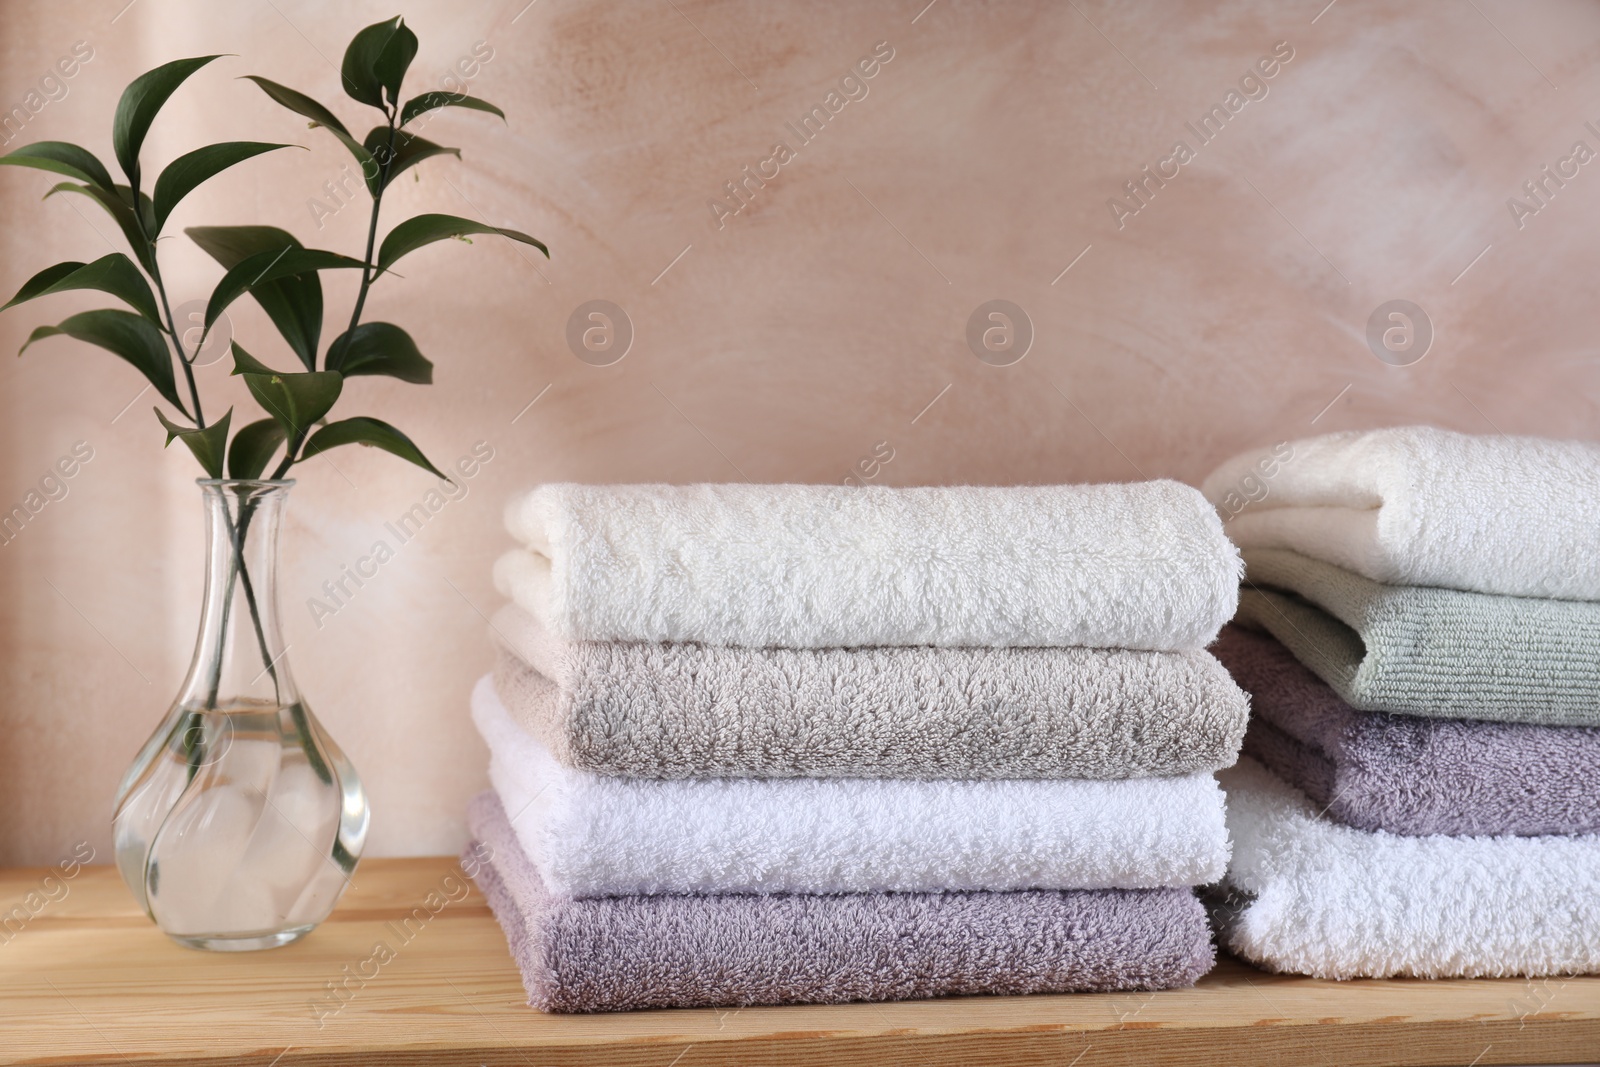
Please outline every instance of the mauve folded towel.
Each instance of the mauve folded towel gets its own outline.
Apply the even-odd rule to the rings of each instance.
[[[1600,444],[1502,435],[1471,436],[1428,427],[1405,427],[1327,435],[1250,451],[1225,462],[1203,484],[1204,493],[1228,517],[1227,532],[1243,548],[1277,548],[1295,551],[1388,584],[1436,586],[1496,594],[1600,601]]]
[[[1173,481],[1113,485],[907,488],[806,485],[545,485],[512,500],[506,510],[507,529],[527,547],[502,556],[494,570],[498,589],[537,616],[557,636],[567,640],[686,641],[754,647],[965,646],[1080,646],[1192,651],[1205,647],[1236,609],[1239,562],[1215,512],[1196,489]]]
[[[1327,978],[1536,976],[1600,972],[1600,836],[1417,837],[1358,830],[1320,816],[1314,803],[1250,758],[1242,758],[1235,767],[1218,774],[1228,794],[1228,823],[1235,849],[1217,911],[1221,944],[1231,952],[1271,970]]]
[[[956,781],[830,778],[664,780],[605,777],[564,767],[510,719],[486,677],[473,690],[472,717],[491,750],[490,779],[508,810],[527,854],[553,893],[575,897],[665,893],[741,893],[1133,888],[1200,885],[1222,877],[1228,853],[1221,791],[1210,773],[1104,782],[1080,779]]]
[[[521,851],[501,805],[492,793],[484,793],[469,806],[469,823],[478,843],[463,858],[503,928],[534,1008],[555,1013],[917,999],[943,996],[1163,989],[1191,985],[1214,965],[1214,952],[1203,908],[1188,889],[748,896],[628,896],[579,901],[552,896]]]
[[[1600,726],[1600,603],[1501,596],[1428,587],[1383,585],[1337,567],[1286,551],[1259,549],[1245,552],[1247,588],[1241,594],[1239,619],[1267,630],[1357,709],[1429,716],[1575,726]]]
[[[1064,778],[1122,779],[1214,770],[1234,762],[1248,718],[1248,699],[1208,652],[1174,653],[1095,649],[880,648],[876,649],[743,649],[687,643],[571,642],[555,638],[527,612],[509,604],[495,615],[491,629],[503,647],[495,674],[496,690],[515,719],[566,766],[608,775],[644,777]]]
[[[1251,696],[1252,718],[1243,751],[1310,796],[1331,817],[1356,828],[1410,835],[1531,835],[1588,833],[1600,830],[1600,729],[1415,717],[1354,710],[1271,636],[1227,626],[1212,650]]]

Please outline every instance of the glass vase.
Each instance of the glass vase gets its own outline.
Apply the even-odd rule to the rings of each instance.
[[[291,481],[200,480],[206,519],[207,558],[204,602],[192,664],[175,702],[125,775],[117,793],[113,826],[116,861],[123,879],[154,922],[174,940],[194,948],[235,951],[275,947],[297,940],[328,916],[347,884],[362,851],[370,817],[365,793],[352,765],[314,717],[295,686],[277,620],[277,536]]]

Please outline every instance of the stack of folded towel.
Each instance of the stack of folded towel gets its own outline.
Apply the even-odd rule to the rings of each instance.
[[[1427,427],[1329,435],[1234,458],[1209,477],[1203,490],[1223,514],[1248,566],[1238,619],[1214,649],[1254,700],[1241,765],[1223,774],[1234,853],[1219,912],[1226,946],[1272,969],[1329,977],[1544,975],[1600,971],[1600,445],[1529,438],[1473,437]]]
[[[492,790],[472,803],[471,830],[492,859],[476,876],[506,932],[535,1008],[563,1011],[903,999],[957,994],[1165,988],[1193,983],[1214,961],[1205,915],[1191,888],[1220,878],[1229,854],[1221,793],[1211,772],[1234,763],[1247,721],[1247,699],[1205,647],[1236,608],[1239,561],[1213,510],[1193,488],[1156,484],[991,489],[792,486],[544,486],[510,503],[506,523],[522,546],[496,562],[496,586],[513,601],[492,619],[499,665],[473,692],[472,715],[490,750]]]

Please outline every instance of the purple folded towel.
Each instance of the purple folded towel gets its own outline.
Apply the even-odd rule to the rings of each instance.
[[[1600,831],[1600,729],[1407,716],[1354,710],[1275,639],[1234,625],[1226,628],[1211,650],[1252,698],[1252,715],[1243,750],[1304,792],[1333,819],[1362,830],[1381,830],[1403,835],[1569,835]]]
[[[534,1008],[554,1012],[589,1012],[665,1008],[918,999],[953,995],[1161,989],[1191,985],[1214,965],[1214,952],[1203,908],[1190,889],[729,896],[640,896],[569,900],[550,896],[521,850],[497,796],[483,792],[469,806],[469,823],[477,842],[463,858],[503,928]]]

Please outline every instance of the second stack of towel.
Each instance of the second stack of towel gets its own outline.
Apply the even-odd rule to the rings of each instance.
[[[490,747],[493,791],[473,803],[472,831],[495,855],[479,877],[518,957],[534,1006],[557,1011],[891,999],[958,994],[1161,988],[1192,983],[1213,961],[1205,916],[1189,887],[1220,878],[1229,854],[1221,794],[1210,772],[1234,763],[1247,717],[1246,698],[1204,647],[1234,610],[1239,562],[1214,513],[1195,490],[1167,482],[1115,486],[919,489],[800,486],[543,486],[508,507],[508,527],[523,545],[496,564],[497,585],[512,601],[492,621],[500,662],[473,694],[473,718]]]
[[[1223,943],[1269,968],[1329,977],[1551,975],[1600,969],[1600,445],[1529,438],[1476,437],[1419,427],[1326,436],[1231,460],[1206,482],[1248,564],[1239,621],[1257,633],[1231,627],[1215,651],[1253,697],[1253,717],[1240,767],[1224,774],[1235,850],[1224,907]]]

